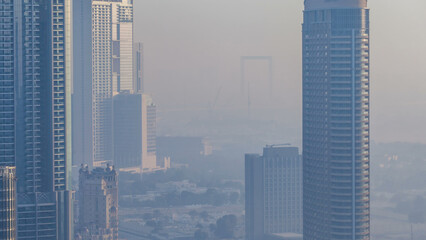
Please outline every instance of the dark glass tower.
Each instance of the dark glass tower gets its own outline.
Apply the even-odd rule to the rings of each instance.
[[[370,212],[369,115],[369,10],[367,8],[367,0],[306,0],[305,5],[303,29],[303,147],[304,169],[304,240],[370,240]]]
[[[71,80],[72,75],[71,32],[71,0],[0,0],[0,164],[16,165],[18,203],[17,207],[18,217],[17,223],[18,231],[18,239],[44,240],[71,239],[72,233],[71,198],[70,188],[71,154]]]

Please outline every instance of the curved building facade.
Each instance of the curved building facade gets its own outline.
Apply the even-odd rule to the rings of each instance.
[[[305,5],[303,29],[303,139],[304,181],[304,240],[370,240],[370,200],[369,125],[369,11],[366,0],[306,0]]]

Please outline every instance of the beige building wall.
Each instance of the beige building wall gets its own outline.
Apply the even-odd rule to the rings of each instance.
[[[80,234],[81,239],[85,240],[84,236],[113,236],[107,239],[115,240],[118,239],[118,175],[114,168],[109,166],[106,168],[97,168],[91,171],[86,167],[82,167],[80,170],[79,187],[79,226],[77,230]]]

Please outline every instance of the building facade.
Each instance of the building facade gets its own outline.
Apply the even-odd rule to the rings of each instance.
[[[298,148],[292,147],[281,147],[269,146],[264,149],[263,156],[255,154],[247,154],[245,160],[246,212],[246,239],[251,240],[266,239],[266,235],[273,234],[301,234],[303,230],[302,217],[302,160]]]
[[[16,200],[17,202],[16,193],[16,167],[8,167],[0,166],[0,239],[9,240],[17,240],[16,211]]]
[[[0,163],[16,166],[18,202],[17,211],[18,239],[71,239],[72,234],[71,187],[71,122],[72,44],[71,0],[35,0],[31,1],[17,0],[2,0],[0,12],[0,57],[1,70],[0,77],[0,128],[6,130],[0,134]]]
[[[15,44],[14,16],[16,15],[14,9],[15,8],[13,0],[0,0],[0,31],[1,35],[0,42],[0,103],[0,128],[2,132],[0,134],[0,164],[8,165],[12,166],[15,165],[15,148],[16,144],[15,139],[15,132],[16,128],[15,124],[16,116],[14,115],[15,109],[15,58]]]
[[[86,240],[99,239],[118,240],[118,174],[113,167],[107,166],[107,168],[97,168],[91,171],[87,166],[82,166],[79,172],[80,173],[79,182],[79,221],[79,226],[76,239]]]
[[[303,146],[304,178],[304,240],[370,240],[370,203],[369,122],[369,11],[367,7],[367,0],[306,0],[305,5],[303,29]]]
[[[134,43],[134,51],[133,55],[134,59],[133,62],[134,66],[133,67],[134,89],[136,93],[144,93],[144,54],[143,43],[137,42],[139,43]]]
[[[92,2],[87,0],[73,0],[73,78],[72,101],[72,110],[73,154],[74,166],[79,166],[83,164],[93,165],[92,121],[92,34]]]
[[[143,94],[142,122],[142,171],[151,171],[157,167],[156,150],[157,126],[157,108],[151,96],[146,94]]]
[[[133,0],[92,0],[92,55],[92,109],[93,155],[94,165],[99,166],[104,164],[113,160],[113,96],[122,91],[134,91],[133,64]]]
[[[122,92],[114,97],[114,164],[120,168],[140,168],[142,172],[149,172],[158,169],[156,157],[156,107],[149,95],[137,93],[128,93]]]

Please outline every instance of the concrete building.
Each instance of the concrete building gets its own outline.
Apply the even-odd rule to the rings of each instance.
[[[17,230],[16,219],[17,215],[16,208],[17,201],[16,190],[16,167],[8,167],[0,166],[0,239],[11,240],[17,240]]]
[[[144,94],[142,98],[143,105],[142,114],[142,133],[143,137],[142,140],[142,154],[143,152],[142,161],[142,171],[149,171],[154,168],[157,168],[156,151],[157,126],[157,109],[151,97],[151,96]]]
[[[71,128],[72,43],[72,29],[71,0],[46,0],[20,1],[2,0],[1,4],[0,19],[0,57],[0,130],[0,163],[16,167],[18,202],[17,210],[18,214],[18,239],[68,240],[73,235],[71,197]]]
[[[158,169],[156,157],[156,107],[149,95],[137,93],[133,94],[129,93],[120,93],[114,97],[114,161],[117,167],[122,168],[132,168],[139,167],[141,172],[149,172]]]
[[[87,166],[82,166],[79,172],[80,173],[79,182],[79,190],[78,194],[79,198],[79,215],[77,239],[86,240],[104,239],[111,240],[118,240],[118,175],[114,168],[109,166],[106,168],[97,168],[91,171]]]
[[[369,9],[367,9],[367,0],[306,0],[305,5],[303,29],[303,139],[304,185],[304,240],[340,240],[344,239],[359,240],[370,240],[370,158],[369,87],[370,70],[369,45]]]
[[[303,230],[302,225],[302,160],[297,147],[288,147],[268,146],[264,149],[263,156],[256,154],[247,154],[245,158],[245,175],[246,197],[246,240],[256,240],[265,239],[266,235],[273,234],[295,233],[301,234]]]
[[[113,96],[122,91],[127,91],[134,92],[137,86],[134,86],[133,69],[133,0],[92,0],[92,63],[93,68],[92,81],[92,108],[93,154],[94,166],[100,166],[113,160]]]

